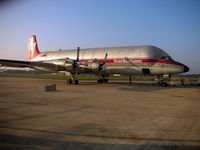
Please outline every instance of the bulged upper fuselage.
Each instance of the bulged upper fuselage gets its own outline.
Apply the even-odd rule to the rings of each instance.
[[[189,71],[188,67],[180,63],[175,61],[165,52],[159,48],[154,46],[128,46],[124,47],[117,47],[97,48],[81,49],[79,56],[79,62],[91,62],[97,59],[99,62],[103,62],[104,57],[107,52],[108,56],[106,62],[106,68],[103,72],[110,74],[134,74],[138,75],[145,74],[159,75],[166,74],[172,74],[183,73]],[[42,62],[58,63],[60,59],[65,59],[69,58],[72,59],[76,59],[76,54],[77,56],[76,50],[57,50],[55,51],[46,51],[41,53],[31,60],[33,61]],[[79,71],[84,73],[84,69]],[[59,71],[65,71],[64,69]]]

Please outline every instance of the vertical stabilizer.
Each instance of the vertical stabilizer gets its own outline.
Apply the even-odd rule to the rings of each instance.
[[[27,51],[27,55],[26,60],[29,61],[30,61],[39,54],[40,54],[39,50],[38,49],[36,38],[36,36],[35,35],[31,35],[29,38]]]

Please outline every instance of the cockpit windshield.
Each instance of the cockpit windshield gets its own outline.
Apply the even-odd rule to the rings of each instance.
[[[169,56],[162,56],[161,58],[162,60],[173,61],[173,59]]]

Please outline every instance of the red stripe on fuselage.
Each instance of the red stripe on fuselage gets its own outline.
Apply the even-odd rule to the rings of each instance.
[[[106,63],[116,63],[114,64],[123,63],[131,63],[129,62],[138,64],[141,63],[156,63],[165,64],[174,65],[183,66],[181,65],[176,63],[170,62],[164,60],[154,59],[127,59],[129,60],[125,59],[108,59],[107,58]],[[78,61],[83,62],[93,61],[95,60],[80,60]],[[103,59],[99,59],[97,60],[101,63],[103,63],[104,60]]]
[[[176,63],[170,62],[164,60],[156,59],[127,59],[129,60],[125,59],[108,59],[107,58],[106,63],[110,63],[119,64],[123,63],[127,64],[131,62],[132,63],[140,64],[141,63],[152,63],[167,64],[172,65],[183,66],[181,65]],[[79,62],[86,62],[91,61],[89,62],[94,61],[96,60],[88,59],[86,60],[79,60]],[[96,59],[101,63],[103,63],[104,60],[102,59]],[[45,61],[33,61],[36,62],[41,62],[41,63]],[[48,61],[47,59],[46,61]]]

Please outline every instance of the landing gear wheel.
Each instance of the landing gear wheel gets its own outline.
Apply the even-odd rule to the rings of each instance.
[[[105,83],[108,83],[108,79],[103,79],[104,84]]]
[[[78,80],[74,80],[74,84],[79,84],[79,81]]]
[[[98,79],[97,82],[100,83],[108,83],[108,79]]]
[[[161,84],[162,87],[166,87],[167,85],[167,83],[163,82]]]
[[[103,83],[103,79],[98,79],[97,82],[99,83]]]
[[[67,79],[67,83],[70,84],[72,84],[72,80],[71,79]]]

